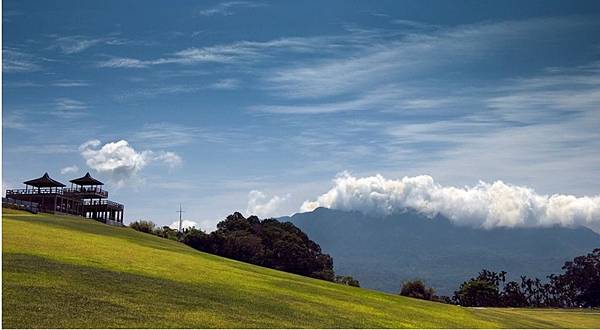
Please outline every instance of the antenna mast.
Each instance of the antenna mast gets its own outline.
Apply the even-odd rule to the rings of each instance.
[[[179,211],[176,211],[176,213],[179,213],[179,233],[182,233],[182,213],[184,213],[183,209],[182,211],[181,203],[180,206]]]

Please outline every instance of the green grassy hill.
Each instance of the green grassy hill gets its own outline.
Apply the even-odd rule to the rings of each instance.
[[[330,283],[263,268],[199,252],[182,244],[124,228],[116,228],[80,218],[30,214],[3,209],[3,285],[2,323],[4,327],[70,328],[169,327],[185,328],[194,327],[301,327],[322,328],[355,327],[359,328],[414,327],[434,328],[443,327],[553,327],[600,327],[600,311],[537,310],[511,309],[472,309],[423,301]]]

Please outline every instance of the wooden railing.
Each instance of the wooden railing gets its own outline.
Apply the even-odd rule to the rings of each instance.
[[[79,188],[67,188],[63,189],[64,193],[71,194],[93,194],[106,198],[108,197],[108,192],[100,188],[96,187],[81,187]]]
[[[24,195],[47,194],[56,194],[60,195],[67,194],[94,194],[103,198],[108,198],[108,192],[100,188],[95,187],[93,188],[88,188],[82,187],[80,188],[39,188],[16,189],[10,189],[6,190],[6,195]]]
[[[6,195],[24,195],[45,194],[57,194],[62,195],[63,193],[63,189],[57,188],[34,188],[32,189],[10,189],[6,190]]]
[[[84,200],[84,205],[107,205],[121,209],[124,207],[123,204],[122,204],[108,200]]]
[[[2,198],[2,203],[4,208],[5,206],[29,211],[33,213],[38,213],[39,209],[39,204],[34,202],[26,201],[10,198]]]

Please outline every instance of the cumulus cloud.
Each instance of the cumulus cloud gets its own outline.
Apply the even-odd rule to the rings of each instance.
[[[409,209],[413,209],[430,217],[440,214],[447,217],[455,224],[486,228],[505,227],[545,227],[557,225],[570,227],[584,226],[600,231],[600,195],[579,197],[568,195],[540,195],[530,188],[512,185],[499,181],[492,183],[480,182],[476,185],[463,187],[443,186],[435,182],[431,176],[423,175],[395,180],[387,179],[380,175],[357,178],[345,172],[335,178],[333,188],[313,201],[305,201],[301,207],[301,211],[311,211],[318,207],[324,207],[336,209],[361,211],[368,214],[387,215]]]
[[[60,173],[64,175],[66,174],[70,174],[75,173],[80,170],[79,169],[78,166],[74,165],[70,166],[68,166],[61,169],[60,172]]]
[[[181,157],[173,152],[161,151],[156,152],[151,150],[137,151],[125,140],[107,143],[101,146],[102,143],[98,140],[90,140],[81,145],[79,149],[88,166],[96,171],[110,175],[113,180],[120,184],[124,183],[126,179],[133,177],[141,170],[149,164],[153,162],[162,162],[170,167],[174,167],[180,165],[182,161]]]
[[[182,229],[192,228],[194,227],[199,229],[198,223],[194,221],[186,220],[182,220]],[[179,221],[176,221],[172,223],[168,226],[172,229],[178,230],[179,228]]]
[[[213,220],[198,220],[194,221],[190,220],[182,220],[182,227],[183,229],[195,227],[197,229],[203,230],[204,231],[208,233],[213,231],[216,230],[216,224],[217,222]],[[179,221],[177,220],[170,224],[169,227],[173,229],[178,230],[179,228]]]
[[[279,215],[282,207],[289,197],[288,195],[282,197],[275,195],[270,198],[264,193],[260,191],[256,190],[252,190],[248,195],[248,203],[246,213],[247,214],[255,215],[261,218],[271,217]]]

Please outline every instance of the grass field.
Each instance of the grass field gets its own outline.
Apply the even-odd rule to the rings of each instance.
[[[111,227],[81,218],[31,214],[3,209],[2,326],[10,328],[95,328],[234,327],[389,328],[423,327],[428,328],[448,327],[453,328],[539,327],[560,328],[567,327],[600,328],[600,310],[472,309],[423,301],[321,281],[263,268],[199,252],[182,244],[124,228]]]

